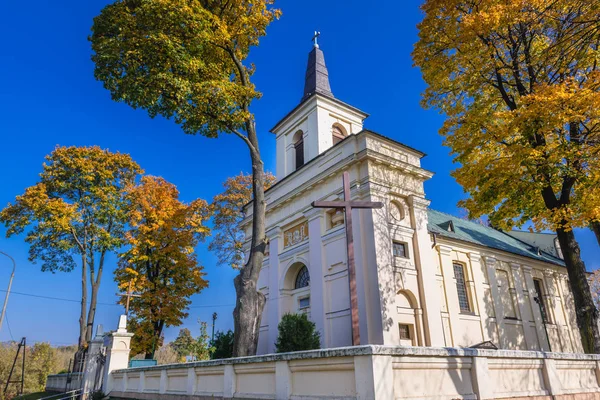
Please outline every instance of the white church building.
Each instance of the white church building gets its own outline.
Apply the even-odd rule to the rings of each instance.
[[[352,213],[356,278],[357,317],[361,344],[466,347],[488,342],[501,349],[546,350],[561,352],[582,352],[566,269],[551,234],[542,238],[550,246],[540,247],[529,233],[506,233],[431,209],[423,185],[434,174],[421,167],[422,152],[364,128],[366,113],[334,97],[330,87],[323,51],[315,45],[309,55],[303,96],[299,104],[272,128],[276,139],[276,174],[278,182],[266,192],[268,251],[259,279],[259,289],[267,296],[260,329],[258,354],[274,353],[279,321],[285,313],[307,313],[320,333],[322,349],[352,345],[352,315],[344,214],[340,211],[312,207],[312,201],[343,200],[342,175],[349,172],[352,200],[383,202],[381,209],[354,209]],[[249,243],[252,211],[248,205],[243,223]]]

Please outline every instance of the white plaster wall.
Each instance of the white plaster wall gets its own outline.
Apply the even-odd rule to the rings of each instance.
[[[581,400],[596,398],[600,392],[600,356],[576,354],[431,348],[375,346],[356,347],[242,358],[119,370],[113,372],[108,395],[120,398],[150,398],[160,400],[201,396],[222,398],[295,399],[357,399],[361,400],[424,399],[430,400],[518,398]]]

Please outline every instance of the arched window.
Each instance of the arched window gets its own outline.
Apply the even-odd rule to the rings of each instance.
[[[344,129],[340,126],[336,124],[337,125],[333,125],[332,130],[332,138],[333,144],[334,146],[342,141],[346,136]]]
[[[302,288],[307,287],[310,285],[310,279],[309,272],[306,266],[302,266],[298,272],[297,277],[296,275],[295,285],[294,289],[298,289]]]
[[[297,131],[294,136],[293,140],[295,151],[295,170],[299,169],[304,163],[304,152],[303,135],[303,131]]]

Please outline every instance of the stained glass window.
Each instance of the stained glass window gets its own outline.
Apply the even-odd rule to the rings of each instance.
[[[295,283],[295,289],[304,288],[302,287],[307,287],[310,285],[310,281],[309,272],[306,266],[303,266],[298,273]]]
[[[462,312],[470,313],[471,311],[466,285],[464,269],[463,265],[459,263],[454,263],[454,274],[456,281],[457,290],[460,309],[461,313]]]

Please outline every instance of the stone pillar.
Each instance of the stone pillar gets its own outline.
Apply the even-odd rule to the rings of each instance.
[[[501,348],[505,349],[509,348],[509,344],[507,336],[505,333],[504,324],[505,312],[498,288],[498,283],[496,275],[496,270],[497,260],[493,257],[486,256],[484,259],[486,265],[491,294],[491,300],[493,305],[496,322],[499,343],[496,344]]]
[[[485,303],[487,301],[493,301],[493,299],[486,299],[485,294],[484,284],[487,280],[483,264],[480,255],[477,253],[469,253],[469,258],[471,265],[472,277],[472,281],[474,284],[475,294],[473,297],[474,301],[473,302],[477,307],[480,318],[483,341],[489,341],[493,339],[488,325],[489,323],[489,318],[488,309]]]
[[[401,394],[394,393],[394,374],[392,366],[392,357],[387,355],[367,355],[363,356],[354,356],[354,366],[357,400],[387,400],[401,397]]]
[[[224,375],[223,398],[225,399],[229,399],[233,398],[236,392],[236,379],[234,367],[233,365],[224,365]]]
[[[104,355],[104,341],[103,337],[104,335],[102,325],[98,325],[95,337],[90,343],[87,352],[87,356],[84,369],[82,387],[84,395],[83,396],[83,400],[89,398],[89,394],[101,389],[102,383],[102,370],[99,371],[102,367],[101,359]]]
[[[119,321],[117,332],[112,332],[104,336],[104,341],[106,348],[106,357],[104,369],[104,373],[102,386],[102,390],[105,394],[109,394],[112,389],[112,380],[111,373],[115,370],[124,369],[128,368],[131,338],[133,337],[133,333],[129,333],[126,328],[127,318],[125,315],[121,315]]]
[[[411,218],[415,232],[413,242],[415,262],[418,273],[418,279],[420,291],[420,303],[424,311],[425,345],[442,347],[445,346],[444,335],[441,317],[441,299],[443,294],[440,292],[436,277],[436,266],[435,253],[431,246],[433,245],[427,228],[428,217],[426,212],[430,202],[422,197],[410,196],[408,200],[411,211]]]
[[[527,289],[524,286],[520,275],[521,267],[518,263],[510,263],[514,285],[516,292],[519,311],[523,329],[526,346],[527,350],[536,350],[538,343],[531,333],[528,326],[530,321],[525,320],[527,315],[528,315],[526,307],[531,306],[525,303],[524,294]]]
[[[528,293],[528,297],[530,302],[530,306],[532,310],[539,346],[542,351],[550,351],[549,339],[546,335],[546,332],[544,328],[544,324],[539,304],[534,300],[537,296],[532,275],[532,268],[528,266],[522,265],[526,288],[524,290]],[[545,301],[545,299],[540,299],[540,301]],[[523,321],[523,322],[525,326],[525,321]]]
[[[268,308],[268,340],[267,353],[275,353],[275,344],[278,334],[278,324],[281,316],[280,309],[281,300],[279,295],[280,291],[279,284],[280,280],[279,251],[281,236],[281,229],[277,227],[271,229],[266,233],[269,240],[269,274],[268,279],[269,291],[267,300]]]
[[[458,298],[458,294],[454,276],[454,271],[452,253],[452,248],[444,245],[438,245],[437,248],[439,252],[444,285],[446,296],[447,308],[449,316],[451,343],[447,343],[446,345],[455,346],[455,336],[457,333],[456,329],[460,323],[459,319],[460,309]],[[467,276],[465,274],[465,280],[467,280]]]
[[[494,395],[490,381],[491,379],[489,374],[488,361],[486,357],[474,356],[472,360],[471,374],[472,378],[474,392],[479,400],[494,399]]]
[[[321,348],[327,347],[326,339],[325,302],[325,296],[324,292],[325,284],[324,277],[326,273],[327,266],[325,264],[322,240],[322,236],[325,210],[314,208],[304,213],[308,221],[309,245],[309,260],[310,288],[310,302],[311,320],[316,324],[316,329],[320,334],[321,344]]]
[[[275,381],[276,389],[276,399],[281,400],[289,399],[292,393],[292,377],[290,369],[287,361],[276,361]]]

